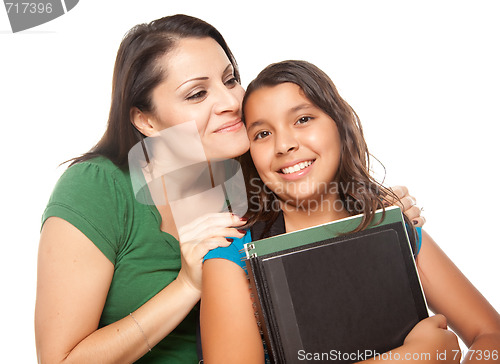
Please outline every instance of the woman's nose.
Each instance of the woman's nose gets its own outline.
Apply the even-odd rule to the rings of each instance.
[[[224,85],[223,85],[217,95],[217,102],[215,106],[215,113],[220,114],[226,112],[240,112],[241,104],[244,93],[243,89],[239,90],[239,85],[229,89]]]

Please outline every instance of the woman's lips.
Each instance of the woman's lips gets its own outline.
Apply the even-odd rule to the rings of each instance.
[[[240,120],[242,119],[240,119],[230,122],[224,124],[214,131],[214,133],[222,133],[233,132],[238,130],[242,128],[243,124],[244,123]]]

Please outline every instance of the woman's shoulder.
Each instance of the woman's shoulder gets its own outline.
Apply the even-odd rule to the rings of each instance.
[[[115,179],[124,179],[124,180],[129,178],[128,169],[119,167],[115,164],[109,159],[103,156],[97,156],[90,159],[78,162],[75,163],[69,166],[63,174],[62,177],[69,178],[78,178],[78,176],[89,177],[93,175],[101,174],[105,174]]]
[[[94,158],[73,164],[66,169],[57,182],[49,199],[45,215],[50,210],[60,208],[65,208],[73,210],[78,209],[87,212],[105,208],[109,209],[123,209],[128,200],[133,199],[133,193],[127,171],[121,169],[108,159],[104,157],[96,157]]]
[[[122,170],[108,159],[104,157],[98,157],[76,163],[67,168],[57,182],[53,190],[42,216],[42,227],[48,218],[57,217],[67,221],[82,232],[102,250],[111,261],[115,259],[118,243],[124,239],[128,219],[134,199],[127,172]]]
[[[130,179],[128,169],[121,168],[105,157],[98,156],[90,159],[72,164],[65,170],[57,182],[52,193],[57,193],[60,191],[65,194],[70,194],[74,191],[79,193],[86,192],[98,193],[99,190],[105,193],[111,189],[119,189],[128,192],[131,188]]]

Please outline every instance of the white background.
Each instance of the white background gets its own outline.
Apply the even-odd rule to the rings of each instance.
[[[388,185],[405,184],[425,209],[426,229],[496,309],[500,311],[500,293],[498,289],[500,246],[497,211],[500,201],[498,186],[500,71],[500,26],[497,1],[300,1],[253,1],[245,3],[234,1],[177,1],[108,1],[83,0],[66,15],[31,30],[12,35],[6,12],[0,9],[0,118],[3,129],[0,147],[2,208],[0,221],[1,231],[0,277],[1,281],[0,319],[4,339],[0,343],[2,356],[11,353],[17,363],[35,362],[33,319],[36,284],[36,261],[41,215],[55,182],[64,169],[57,164],[88,150],[98,141],[105,128],[109,105],[112,71],[115,55],[122,36],[133,25],[176,13],[184,13],[200,17],[217,27],[225,37],[240,65],[244,86],[268,63],[289,59],[305,59],[316,64],[330,75],[344,97],[360,115],[371,152],[385,164]]]

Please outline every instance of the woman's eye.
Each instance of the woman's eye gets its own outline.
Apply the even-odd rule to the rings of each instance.
[[[187,97],[187,100],[196,100],[202,98],[206,95],[206,91],[200,91],[196,93]]]
[[[305,116],[300,118],[299,118],[296,123],[297,124],[304,124],[313,119],[312,117]]]
[[[231,78],[225,82],[225,85],[228,86],[233,86],[239,83],[239,82],[236,77],[233,77]]]
[[[262,131],[258,133],[257,133],[254,138],[254,140],[262,139],[265,138],[271,134],[269,131]]]

